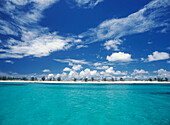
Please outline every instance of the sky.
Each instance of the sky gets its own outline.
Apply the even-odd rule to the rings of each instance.
[[[44,76],[47,78],[60,77],[64,80],[68,80],[76,78],[89,78],[101,79],[105,78],[109,79],[114,78],[134,79],[163,78],[170,78],[170,11],[170,0],[96,0],[0,0],[0,76],[23,77],[36,77],[40,78]]]

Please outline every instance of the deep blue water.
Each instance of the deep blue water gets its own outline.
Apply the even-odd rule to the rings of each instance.
[[[70,85],[46,84],[24,83],[0,83],[0,125],[170,125],[170,84],[148,85],[91,85],[87,84],[81,85]]]

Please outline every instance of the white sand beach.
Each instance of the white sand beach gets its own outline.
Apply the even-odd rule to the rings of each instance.
[[[170,81],[160,81],[162,82],[156,81],[86,81],[88,82],[82,81],[30,81],[14,80],[0,80],[0,83],[5,83],[3,82],[8,83],[45,83],[43,84],[47,83],[51,83],[51,84],[55,83],[59,84],[66,83],[77,84],[75,83],[80,84],[82,84],[80,83],[85,84],[170,84]]]

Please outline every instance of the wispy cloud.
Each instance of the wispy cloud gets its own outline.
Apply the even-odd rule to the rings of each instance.
[[[51,33],[48,28],[39,26],[38,23],[43,16],[42,13],[45,9],[50,7],[53,3],[60,1],[58,0],[24,0],[26,1],[18,0],[11,0],[7,1],[3,1],[2,8],[0,8],[0,12],[6,15],[10,19],[0,19],[0,34],[7,35],[8,35],[7,39],[3,41],[3,48],[6,48],[0,50],[1,54],[0,53],[0,58],[22,58],[26,56],[31,56],[38,57],[47,56],[51,53],[55,51],[64,50],[66,50],[71,47],[73,42],[77,43],[77,39],[71,36],[66,37],[60,36],[57,32],[53,32]],[[26,8],[28,9],[23,9]]]
[[[89,46],[85,45],[77,45],[76,49],[77,48],[78,49],[83,48],[87,48]]]
[[[0,58],[22,58],[26,56],[30,56],[37,57],[47,56],[51,53],[55,51],[66,50],[79,42],[77,47],[87,47],[80,45],[84,43],[87,44],[93,42],[104,40],[119,39],[119,40],[123,37],[129,35],[146,32],[158,27],[165,28],[169,26],[169,20],[163,20],[167,15],[167,10],[170,4],[169,0],[154,0],[146,5],[141,9],[135,13],[131,14],[128,17],[106,20],[100,24],[96,28],[92,28],[85,32],[76,36],[70,35],[72,36],[61,36],[56,32],[50,32],[48,28],[42,27],[37,23],[43,18],[43,11],[51,6],[55,3],[59,1],[59,0],[9,0],[3,2],[0,11],[2,13],[8,17],[7,19],[0,19],[0,34],[5,35],[10,35],[7,40],[3,40],[3,46],[1,50]],[[76,2],[77,6],[91,8],[95,6],[104,0],[71,0]],[[112,42],[111,44],[106,42],[105,47],[108,49],[114,48],[112,49],[118,50],[119,43]],[[29,9],[23,9],[27,7]],[[81,41],[83,38],[84,42]]]
[[[80,35],[81,37],[82,35],[85,40],[86,38],[86,42],[90,41],[90,43],[93,42],[110,39],[118,39],[125,36],[135,34],[146,32],[158,27],[165,28],[169,26],[168,22],[170,21],[170,20],[164,20],[164,16],[165,18],[168,14],[168,6],[170,6],[170,4],[169,0],[153,0],[142,8],[138,11],[129,15],[129,16],[122,18],[116,18],[108,20],[107,20],[103,22],[95,28],[92,28],[88,31],[81,34]]]
[[[83,8],[87,8],[85,9],[89,8],[92,8],[99,4],[99,3],[105,1],[103,0],[67,0],[68,3],[73,7],[78,6],[76,7]]]
[[[54,61],[65,63],[69,63],[69,65],[78,64],[84,64],[88,65],[90,63],[85,61],[86,60],[82,60],[70,59],[54,59]]]
[[[10,60],[5,60],[6,63],[14,64],[14,62]]]
[[[59,36],[55,33],[49,33],[47,34],[42,34],[42,35],[31,40],[30,39],[24,42],[15,40],[13,39],[8,40],[8,44],[6,46],[7,49],[0,50],[1,51],[6,52],[6,58],[12,57],[10,56],[13,55],[17,55],[16,58],[25,57],[23,56],[28,56],[33,55],[31,56],[37,57],[48,56],[51,52],[61,50],[65,50],[71,47],[71,44],[68,43],[73,41],[71,39]],[[14,42],[16,44],[10,44]],[[3,55],[0,55],[0,57],[3,57]],[[29,38],[25,38],[23,39],[27,39]]]

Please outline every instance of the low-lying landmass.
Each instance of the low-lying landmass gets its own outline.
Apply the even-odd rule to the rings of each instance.
[[[142,80],[144,81],[140,80],[142,81],[131,81],[133,80],[129,81],[128,80],[126,81],[68,81],[70,80],[66,81],[68,80],[62,81],[40,81],[36,80],[38,81],[34,81],[26,80],[28,81],[20,80],[0,80],[1,84],[2,82],[9,83],[7,82],[13,83],[17,83],[15,82],[20,83],[60,83],[58,84],[62,83],[60,84],[65,83],[72,83],[77,84],[75,83],[79,84],[77,83],[87,84],[85,83],[90,84],[170,84],[170,81],[148,81]]]
[[[54,78],[47,78],[43,76],[42,78],[31,77],[31,78],[22,77],[22,78],[9,77],[3,76],[4,77],[0,77],[0,82],[4,82],[8,83],[6,82],[17,83],[15,82],[20,83],[62,83],[60,84],[65,83],[78,83],[82,84],[86,83],[91,84],[153,84],[162,83],[166,84],[164,83],[169,83],[170,85],[170,80],[167,78],[153,78],[153,79],[151,78],[143,80],[139,79],[128,80],[126,79],[121,78],[117,79],[119,78],[115,78],[107,79],[108,78],[99,79],[89,78],[79,79],[75,78],[71,80],[64,80],[60,78],[62,77]]]

